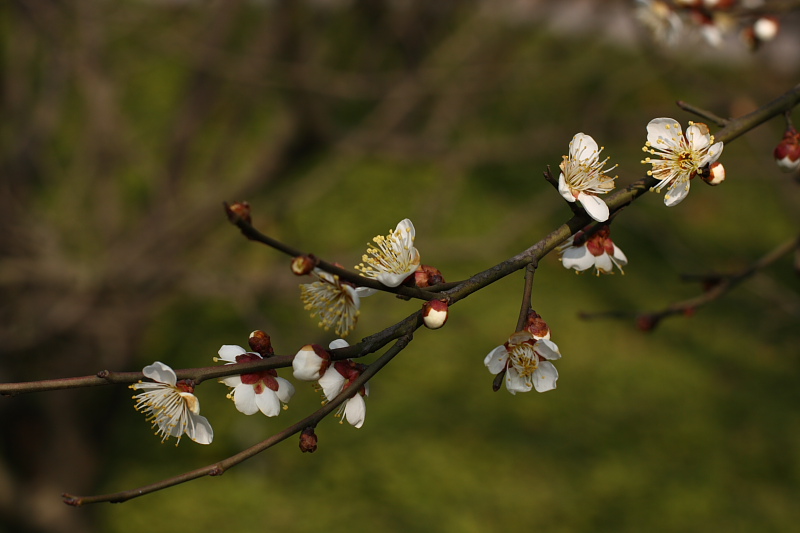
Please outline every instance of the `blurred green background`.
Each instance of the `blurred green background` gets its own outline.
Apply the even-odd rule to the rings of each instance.
[[[752,54],[734,41],[717,53],[692,40],[674,52],[654,44],[635,26],[630,2],[377,2],[54,2],[17,0],[0,4],[3,56],[0,199],[0,382],[94,374],[100,369],[136,370],[158,359],[176,368],[210,365],[220,344],[244,344],[254,328],[270,332],[278,354],[292,354],[304,343],[332,341],[304,311],[286,257],[244,239],[225,219],[221,202],[248,200],[256,227],[290,244],[349,267],[358,263],[368,241],[406,217],[413,219],[423,262],[440,268],[448,280],[464,279],[532,245],[571,215],[558,194],[541,177],[546,165],[557,168],[572,136],[582,130],[604,145],[623,186],[641,177],[645,124],[656,116],[694,119],[673,104],[679,98],[727,117],[747,113],[797,84],[796,33],[788,23],[778,41]],[[630,258],[624,276],[575,275],[548,256],[537,271],[533,302],[563,353],[558,390],[545,394],[494,393],[482,358],[514,332],[521,296],[522,274],[510,276],[453,307],[445,329],[418,332],[413,343],[373,380],[363,429],[326,420],[318,426],[319,451],[301,455],[293,438],[217,478],[202,479],[122,504],[68,508],[58,495],[122,491],[211,463],[254,444],[318,407],[320,396],[302,383],[288,410],[276,419],[238,414],[221,384],[205,383],[196,392],[217,436],[211,446],[159,444],[123,386],[0,398],[0,531],[225,531],[552,532],[789,531],[800,519],[799,282],[788,257],[690,318],[673,318],[646,335],[631,321],[581,321],[579,311],[652,310],[699,293],[699,286],[679,282],[679,274],[739,270],[797,233],[798,181],[778,171],[770,155],[785,126],[777,119],[724,148],[728,181],[713,190],[698,182],[679,208],[665,209],[662,196],[648,195],[624,211],[613,227],[614,241]],[[352,343],[414,312],[419,304],[378,295],[364,301]]]

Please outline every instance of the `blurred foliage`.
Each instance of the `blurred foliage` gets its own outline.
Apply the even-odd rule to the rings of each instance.
[[[796,84],[797,72],[774,71],[765,50],[731,62],[695,54],[670,55],[644,41],[624,44],[600,35],[599,27],[625,11],[598,12],[595,28],[565,35],[538,19],[516,20],[484,4],[439,2],[383,3],[130,3],[5,5],[6,120],[0,127],[4,146],[3,293],[6,302],[29,302],[5,311],[3,381],[86,374],[105,368],[129,370],[159,359],[175,367],[209,366],[220,344],[246,344],[251,329],[266,329],[279,353],[292,354],[303,344],[332,340],[303,309],[286,257],[244,239],[223,218],[221,201],[249,200],[256,228],[349,268],[359,262],[368,241],[406,217],[414,221],[423,262],[439,267],[449,281],[466,278],[528,247],[570,216],[562,200],[540,176],[547,165],[556,169],[572,135],[581,130],[603,143],[623,186],[641,177],[645,124],[655,116],[692,117],[673,106],[679,98],[727,117],[745,113]],[[490,531],[789,531],[800,518],[800,424],[797,419],[799,284],[787,258],[690,318],[672,318],[648,335],[626,322],[580,321],[577,311],[652,310],[698,293],[699,287],[678,281],[678,273],[728,272],[749,264],[797,232],[798,183],[777,170],[770,155],[784,127],[777,119],[724,148],[728,180],[714,190],[698,182],[682,205],[670,210],[653,194],[625,210],[614,225],[614,241],[631,260],[623,276],[574,275],[549,256],[538,268],[533,307],[548,321],[561,351],[559,390],[544,395],[494,393],[482,357],[512,334],[519,308],[523,275],[510,276],[453,307],[445,329],[418,332],[410,347],[373,380],[363,429],[326,420],[318,427],[319,451],[301,455],[294,438],[225,473],[113,506],[67,509],[57,497],[77,490],[57,467],[29,505],[30,486],[6,473],[0,499],[7,528],[23,531],[16,510],[44,509],[65,524],[79,516],[83,527],[111,533],[226,530],[479,532]],[[319,394],[303,383],[287,411],[276,419],[238,414],[220,384],[208,383],[196,391],[217,436],[211,447],[161,445],[121,389],[71,392],[67,420],[92,418],[79,484],[85,493],[112,492],[138,486],[224,458],[269,436],[319,406]],[[365,300],[351,343],[417,310],[418,304],[380,295]],[[3,401],[3,418],[63,397],[52,393]],[[64,466],[73,456],[54,439],[30,450]],[[9,465],[23,451],[10,441],[2,447]]]

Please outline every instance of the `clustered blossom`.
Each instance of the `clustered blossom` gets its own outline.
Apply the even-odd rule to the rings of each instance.
[[[647,173],[660,181],[653,189],[658,192],[667,187],[664,201],[667,206],[674,206],[681,202],[689,192],[690,180],[717,160],[723,151],[723,142],[714,143],[714,138],[705,124],[690,122],[685,135],[679,123],[670,118],[657,118],[650,121],[647,127],[647,141],[642,150],[660,158],[656,159],[647,156],[642,162],[653,166]]]
[[[322,389],[326,401],[331,401],[351,386],[352,382],[360,376],[364,367],[350,360],[331,362],[330,355],[323,349],[316,345],[303,346],[293,360],[293,369],[295,378],[304,381],[317,381]],[[365,397],[369,395],[369,384],[367,383],[341,405],[337,411],[336,416],[348,421],[352,425],[357,428],[361,428],[365,420],[366,408]],[[331,342],[329,346],[331,350],[350,346],[344,339],[338,339]]]
[[[569,202],[579,201],[590,216],[597,221],[604,222],[609,218],[609,207],[596,195],[605,194],[614,189],[614,181],[617,177],[606,175],[617,166],[602,170],[609,158],[601,161],[598,156],[602,150],[591,136],[579,133],[574,136],[569,145],[569,155],[563,157],[558,185],[559,193]]]
[[[363,262],[355,267],[364,277],[376,280],[388,287],[397,287],[418,269],[420,265],[420,255],[417,249],[413,246],[415,238],[415,229],[410,219],[405,219],[398,223],[394,231],[385,237],[380,235],[373,238],[373,244],[369,244],[367,251],[362,257]],[[366,291],[361,295],[367,295],[374,291]]]
[[[614,265],[624,274],[622,267],[628,263],[627,258],[620,248],[615,245],[610,237],[610,230],[609,226],[604,226],[588,236],[582,231],[577,233],[563,244],[558,247],[562,264],[566,269],[574,269],[578,272],[584,271],[594,267],[596,275],[605,274],[613,274]]]
[[[237,409],[244,414],[251,415],[259,411],[269,417],[277,416],[281,410],[281,404],[288,404],[295,391],[294,387],[289,381],[277,376],[277,371],[273,369],[222,377],[220,381],[234,390],[227,397],[232,399]],[[243,348],[237,345],[223,345],[218,352],[219,358],[214,359],[225,361],[227,365],[261,360],[263,356],[254,352],[248,352]]]
[[[336,334],[341,337],[347,336],[355,327],[359,316],[360,300],[359,292],[352,284],[342,280],[337,276],[316,268],[312,272],[319,280],[308,284],[301,284],[301,298],[305,305],[305,309],[312,311],[311,316],[319,316],[320,320],[319,325],[326,330],[333,328]]]
[[[162,443],[170,437],[177,437],[177,445],[184,433],[192,440],[201,444],[210,444],[213,439],[213,430],[207,419],[199,414],[200,410],[199,401],[195,395],[193,385],[185,380],[178,381],[175,372],[167,365],[158,361],[143,368],[143,375],[154,382],[140,382],[130,385],[131,389],[144,391],[132,397],[136,400],[135,409],[146,414],[148,421],[152,422],[152,427],[157,428],[156,435],[162,435]]]
[[[505,372],[504,379],[507,390],[512,394],[519,392],[528,392],[534,389],[538,392],[544,392],[555,389],[558,376],[558,371],[550,361],[560,359],[561,355],[557,345],[548,339],[544,338],[538,338],[529,331],[525,330],[514,333],[505,344],[497,347],[485,357],[484,362],[490,373],[497,375]]]

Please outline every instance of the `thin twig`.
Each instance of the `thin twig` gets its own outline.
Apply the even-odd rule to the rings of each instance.
[[[712,112],[698,107],[683,101],[678,100],[676,103],[679,107],[689,112],[697,115],[716,124],[717,126],[722,127],[726,126],[731,120],[720,117]]]

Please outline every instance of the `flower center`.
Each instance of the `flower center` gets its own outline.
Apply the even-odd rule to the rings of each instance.
[[[532,346],[528,343],[524,343],[513,346],[509,353],[509,358],[513,367],[517,370],[521,377],[526,378],[531,377],[538,367],[539,359]]]

